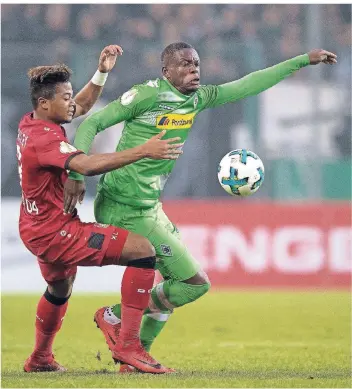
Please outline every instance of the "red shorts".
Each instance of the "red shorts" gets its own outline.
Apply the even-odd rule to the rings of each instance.
[[[56,233],[53,238],[47,246],[31,250],[37,257],[41,272],[45,280],[49,282],[65,279],[76,274],[77,270],[77,266],[94,266],[117,265],[128,235],[128,231],[114,226],[97,223],[85,223],[76,218],[64,225],[61,230]]]

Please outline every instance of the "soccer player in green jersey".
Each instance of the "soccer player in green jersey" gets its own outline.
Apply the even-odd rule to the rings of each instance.
[[[162,130],[167,130],[165,139],[176,136],[185,141],[197,115],[205,109],[232,102],[257,94],[273,86],[304,66],[322,63],[331,64],[336,63],[336,54],[320,49],[316,49],[263,70],[252,73],[238,80],[220,85],[200,85],[200,62],[198,54],[192,46],[186,43],[180,42],[171,44],[165,48],[161,56],[163,77],[134,86],[120,97],[86,119],[78,128],[74,144],[79,149],[88,152],[95,136],[100,132],[111,126],[123,121],[125,125],[116,151],[121,151],[141,144]],[[97,222],[115,225],[147,237],[155,247],[157,259],[157,268],[165,279],[152,289],[149,307],[145,312],[141,328],[141,339],[145,349],[149,350],[155,338],[160,332],[174,308],[182,306],[196,300],[206,293],[210,287],[209,279],[196,260],[183,244],[176,227],[163,212],[160,196],[167,180],[175,165],[175,161],[143,159],[120,169],[104,174],[100,180],[95,201],[95,215]],[[96,312],[95,321],[103,333],[110,348],[114,345],[119,334],[121,319],[121,308],[119,304],[110,307],[103,307]],[[66,193],[65,212],[72,212],[78,200],[82,200],[84,192],[83,177],[71,173],[65,189]],[[130,370],[128,366],[121,366],[122,371]]]

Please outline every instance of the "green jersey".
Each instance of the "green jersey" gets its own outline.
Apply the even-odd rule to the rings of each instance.
[[[165,79],[149,80],[142,84],[133,86],[130,90],[98,112],[91,115],[78,127],[74,144],[79,149],[88,154],[91,145],[96,134],[111,126],[123,121],[125,122],[121,138],[117,146],[116,151],[126,150],[142,144],[162,130],[167,130],[163,139],[179,136],[182,142],[186,140],[198,114],[203,110],[223,104],[236,101],[249,96],[255,95],[273,86],[297,70],[309,64],[309,58],[306,54],[291,59],[266,69],[255,72],[235,81],[220,85],[212,85],[200,86],[197,91],[189,95],[185,95],[181,93]],[[100,181],[100,189],[104,191],[105,195],[120,203],[137,207],[148,208],[156,205],[166,182],[175,165],[176,160],[156,160],[145,158],[134,163],[110,172],[103,175]],[[76,179],[84,179],[76,174],[70,173],[70,177]]]

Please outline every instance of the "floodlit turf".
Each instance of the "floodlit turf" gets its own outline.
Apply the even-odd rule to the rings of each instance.
[[[120,300],[111,295],[74,295],[71,299],[69,310],[61,332],[57,337],[54,350],[58,361],[70,369],[69,373],[26,374],[22,371],[23,362],[31,351],[33,343],[33,328],[35,308],[39,296],[2,296],[2,387],[70,388],[143,387],[175,388],[194,387],[305,387],[316,387],[334,388],[351,387],[350,359],[351,341],[350,333],[351,309],[351,300],[348,292],[256,292],[215,292],[203,297],[197,302],[177,310],[153,347],[153,355],[167,365],[177,369],[178,373],[166,376],[140,375],[117,375],[101,333],[96,328],[92,319],[95,308]]]

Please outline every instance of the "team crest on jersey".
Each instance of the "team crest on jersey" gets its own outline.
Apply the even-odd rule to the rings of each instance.
[[[44,127],[44,130],[48,132],[48,131],[52,130],[48,127]]]
[[[183,129],[187,129],[192,127],[194,120],[195,114],[163,114],[165,115],[161,115],[157,116],[156,121],[156,127],[163,130]]]
[[[62,141],[60,144],[60,152],[64,154],[69,153],[71,153],[77,151],[77,149],[73,146],[69,144],[66,142]]]
[[[136,88],[135,90],[134,88],[124,93],[121,97],[121,104],[125,106],[130,104],[134,99],[136,96],[138,92]]]
[[[172,253],[171,247],[169,245],[161,244],[160,247],[162,252],[164,256],[170,256],[174,255]]]
[[[194,100],[194,110],[197,106],[198,102],[198,96],[196,93]]]

